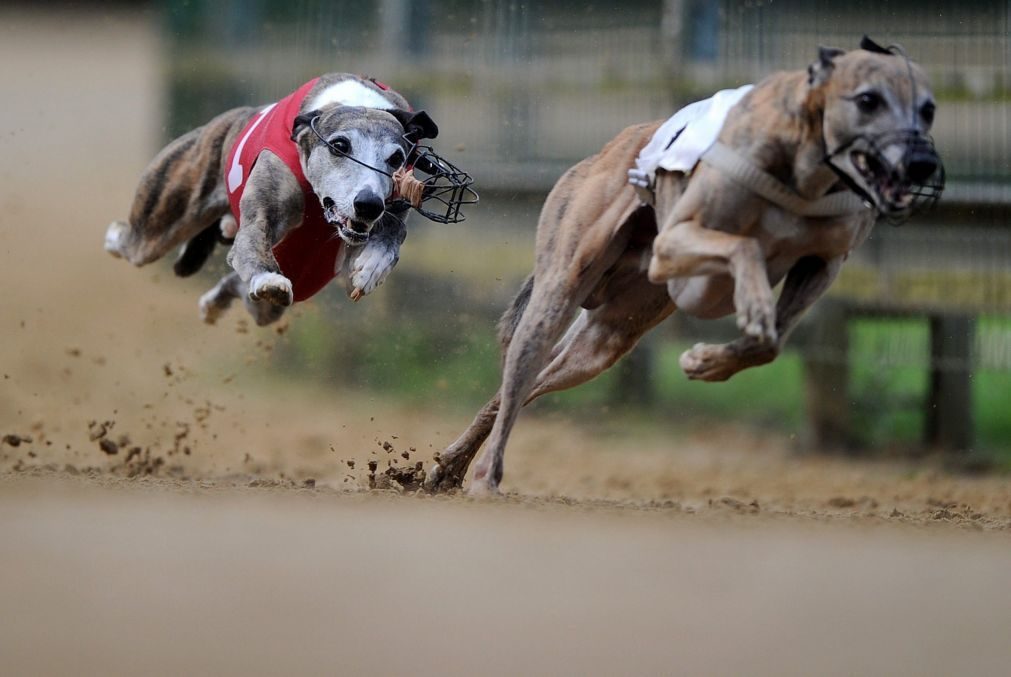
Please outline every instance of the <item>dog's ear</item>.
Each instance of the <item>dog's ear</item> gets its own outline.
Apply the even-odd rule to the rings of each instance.
[[[308,128],[314,118],[320,115],[320,110],[315,110],[303,113],[295,117],[293,124],[290,140],[295,141],[300,134],[306,129]]]
[[[860,44],[860,49],[880,54],[891,55],[892,53],[889,49],[884,47],[877,43],[865,34],[862,38]]]
[[[407,111],[400,109],[392,109],[387,111],[396,118],[404,128],[406,137],[415,142],[424,138],[428,138],[433,139],[437,137],[439,131],[436,124],[425,111]]]
[[[836,48],[819,46],[818,51],[818,60],[811,64],[808,68],[808,82],[811,87],[818,87],[824,84],[830,77],[834,69],[834,59],[844,54],[846,51]]]

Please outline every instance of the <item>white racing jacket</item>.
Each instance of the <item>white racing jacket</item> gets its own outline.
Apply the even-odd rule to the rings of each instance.
[[[635,186],[645,203],[653,204],[653,189],[657,169],[689,173],[695,166],[701,157],[715,142],[730,110],[754,86],[749,84],[738,88],[719,91],[711,97],[688,105],[677,112],[660,127],[649,142],[640,152],[636,160],[635,167],[628,170],[629,183]]]

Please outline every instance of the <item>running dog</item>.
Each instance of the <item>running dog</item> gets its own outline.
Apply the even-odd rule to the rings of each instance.
[[[128,220],[111,223],[105,237],[105,250],[140,267],[183,245],[174,270],[180,276],[192,275],[205,263],[218,241],[233,242],[227,258],[233,270],[200,299],[201,316],[212,324],[235,298],[242,298],[259,326],[279,320],[287,306],[312,296],[335,277],[341,277],[354,301],[378,288],[396,264],[406,232],[407,201],[398,199],[395,175],[415,160],[417,140],[436,137],[439,129],[424,111],[413,112],[404,97],[380,82],[347,74],[329,74],[312,80],[281,101],[263,108],[241,107],[226,112],[168,144],[143,172]]]
[[[490,434],[490,443],[477,461],[469,489],[471,494],[495,493],[502,478],[505,445],[521,407],[541,395],[582,384],[611,366],[647,332],[677,309],[701,319],[735,314],[743,336],[725,345],[697,344],[681,356],[680,365],[689,378],[721,382],[741,370],[773,361],[802,313],[831,285],[847,255],[864,241],[879,216],[900,221],[922,203],[933,203],[943,187],[943,167],[928,135],[936,108],[923,72],[896,48],[884,49],[866,37],[857,51],[821,48],[808,70],[773,74],[752,88],[720,94],[687,116],[734,102],[686,167],[666,160],[685,124],[655,138],[660,122],[629,127],[593,156],[568,169],[550,192],[539,219],[534,270],[499,323],[503,359],[501,388],[479,413],[468,429],[437,458],[425,481],[431,491],[459,487],[474,456]],[[660,159],[645,163],[649,143]],[[783,281],[777,301],[772,290]]]

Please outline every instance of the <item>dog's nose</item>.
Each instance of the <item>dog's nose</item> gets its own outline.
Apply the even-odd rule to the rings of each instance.
[[[938,159],[935,153],[915,153],[907,165],[907,175],[909,179],[916,183],[923,183],[928,179],[937,171],[938,165]]]
[[[382,198],[372,191],[367,189],[358,193],[354,199],[353,204],[356,215],[366,220],[373,220],[379,217],[384,212],[384,202]]]

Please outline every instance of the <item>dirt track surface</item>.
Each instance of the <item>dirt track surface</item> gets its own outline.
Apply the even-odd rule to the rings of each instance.
[[[223,674],[888,674],[1006,674],[1011,600],[1006,580],[1011,560],[1007,539],[953,529],[874,528],[705,516],[604,505],[569,506],[539,501],[491,503],[316,491],[222,488],[159,479],[62,485],[23,479],[5,483],[0,500],[0,603],[0,651],[11,674],[95,673],[174,674],[193,671]]]
[[[382,400],[369,393],[310,387],[269,370],[272,351],[286,335],[253,329],[236,313],[213,329],[198,323],[195,301],[208,280],[178,282],[163,265],[138,271],[103,254],[104,225],[126,214],[137,175],[151,156],[158,126],[158,45],[147,22],[129,15],[54,21],[5,9],[0,14],[0,60],[12,64],[32,52],[31,69],[0,70],[0,86],[22,94],[5,101],[0,187],[0,282],[4,289],[0,336],[0,669],[9,674],[215,673],[436,674],[596,673],[789,674],[1006,674],[1011,630],[1011,483],[1005,477],[955,477],[927,465],[857,462],[802,455],[792,441],[733,427],[680,430],[607,416],[594,423],[525,416],[509,449],[504,500],[485,502],[369,491],[369,460],[383,470],[428,460],[468,423],[468,414],[433,403],[423,411]],[[74,102],[73,116],[43,104],[57,96]],[[303,312],[353,313],[349,305]]]

